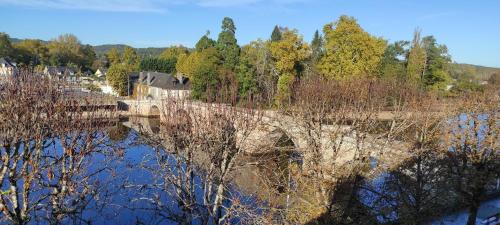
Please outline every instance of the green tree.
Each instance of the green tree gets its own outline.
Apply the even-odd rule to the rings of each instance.
[[[407,70],[407,80],[415,82],[421,82],[423,78],[426,69],[426,65],[427,57],[425,49],[423,47],[421,36],[421,32],[418,28],[414,33],[414,37],[412,41],[412,45],[408,55]]]
[[[14,49],[11,43],[9,35],[5,33],[1,32],[0,33],[0,57],[8,57],[12,56]]]
[[[243,47],[241,52],[239,66],[238,64],[236,77],[238,82],[238,86],[239,90],[238,91],[240,96],[244,98],[256,93],[258,88],[257,87],[257,80],[256,73],[257,75],[256,61],[258,56],[254,53],[256,53],[255,49],[251,44]]]
[[[80,64],[79,59],[79,53],[81,48],[81,44],[77,37],[71,34],[63,34],[52,40],[48,45],[49,52],[50,56],[50,63],[53,65],[57,65],[61,66],[69,64],[76,64],[76,65]]]
[[[403,79],[406,74],[406,57],[408,54],[408,47],[410,43],[407,41],[398,41],[389,45],[388,45],[384,53],[383,57],[381,61],[380,70],[379,74],[381,78],[386,79]]]
[[[277,87],[278,94],[277,92],[276,100],[280,103],[286,100],[290,101],[292,85],[295,83],[297,77],[300,75],[302,63],[310,57],[310,47],[304,42],[302,37],[298,35],[296,30],[285,30],[282,34],[282,40],[277,42],[271,42],[269,46],[272,57],[275,61],[276,69],[279,75]]]
[[[17,53],[15,54],[17,55],[16,59],[19,63],[23,63],[27,65],[31,65],[34,66],[42,64],[44,65],[49,63],[49,57],[50,57],[48,48],[39,40],[26,39],[14,45]]]
[[[271,42],[276,42],[281,40],[282,38],[282,33],[280,27],[276,25],[273,30],[271,36]]]
[[[269,41],[256,40],[242,47],[240,58],[240,62],[237,68],[236,77],[239,85],[239,95],[242,97],[249,97],[251,96],[263,100],[267,100],[269,104],[271,104],[276,90],[277,79],[278,77],[271,73],[272,65],[272,61],[269,50]]]
[[[129,66],[132,71],[134,71],[138,70],[140,62],[140,59],[135,50],[136,49],[126,46],[128,47],[125,47],[122,58],[121,62]]]
[[[117,64],[121,63],[121,56],[119,52],[116,48],[111,48],[106,54],[107,60],[111,65],[116,64]]]
[[[94,50],[91,46],[87,45],[87,46],[82,45],[76,36],[71,34],[63,34],[52,40],[47,46],[49,50],[50,58],[49,60],[50,64],[55,65],[77,67],[81,69],[86,69],[91,68],[92,64],[96,58]]]
[[[131,71],[129,66],[125,64],[112,64],[107,73],[106,78],[109,84],[120,96],[124,96],[127,95],[129,86],[128,85],[129,74]]]
[[[212,100],[217,92],[217,87],[219,80],[220,56],[218,52],[215,48],[208,48],[197,54],[193,65],[193,71],[191,77],[191,96],[195,99],[208,100]]]
[[[219,35],[216,45],[217,50],[220,52],[223,62],[223,67],[229,70],[234,71],[237,64],[238,64],[240,51],[235,35],[236,28],[232,19],[228,17],[224,17],[222,24],[222,30]]]
[[[370,76],[376,73],[386,47],[386,41],[380,38],[375,37],[364,31],[353,17],[345,16],[341,16],[337,22],[331,23],[324,26],[325,42],[325,54],[318,65],[319,71],[326,77],[332,79],[345,79],[364,76]]]
[[[197,43],[196,42],[195,48],[197,52],[200,52],[206,49],[211,48],[216,46],[216,42],[213,39],[209,38],[210,33],[208,30],[207,33],[203,36],[200,39]]]
[[[444,45],[438,45],[436,39],[432,36],[427,36],[422,39],[424,50],[425,48],[427,58],[426,65],[427,70],[425,72],[423,81],[426,86],[432,89],[444,91],[451,80],[449,72],[449,65],[451,61],[451,57],[449,56],[447,47]]]
[[[90,45],[83,45],[80,52],[81,59],[82,69],[87,70],[91,69],[94,62],[97,58],[96,54],[93,47]]]
[[[159,58],[166,59],[173,59],[177,60],[180,55],[184,54],[188,54],[189,52],[187,48],[183,46],[173,46],[168,48],[167,48],[160,54]]]
[[[139,68],[142,71],[151,71],[167,73],[172,73],[175,71],[176,61],[178,61],[174,58],[147,58],[142,60],[141,60]]]
[[[323,40],[317,29],[314,35],[313,39],[311,43],[311,48],[312,52],[311,59],[314,65],[315,64],[320,60],[320,59],[323,55]]]

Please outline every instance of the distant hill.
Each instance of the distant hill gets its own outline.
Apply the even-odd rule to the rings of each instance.
[[[10,39],[11,43],[18,43],[24,40],[28,40],[27,39],[11,38]],[[42,40],[38,39],[34,39],[37,40],[38,40],[45,44],[49,43],[49,41]]]
[[[10,39],[11,43],[17,43],[22,41],[23,40],[25,39],[11,38]]]
[[[107,52],[113,48],[116,48],[119,52],[123,52],[125,47],[127,47],[127,45],[119,44],[110,45],[112,44],[106,44],[108,45],[103,45],[93,46],[95,52],[97,56],[102,56],[107,53]],[[143,58],[150,57],[155,57],[160,55],[166,48],[155,48],[151,47],[149,48],[135,48],[138,55]]]
[[[500,74],[500,68],[487,67],[468,64],[462,64],[455,63],[451,64],[451,73],[453,77],[456,77],[461,74],[470,73],[474,75],[477,79],[482,80],[488,80],[491,75],[495,73]]]
[[[95,52],[98,57],[102,56],[106,53],[112,48],[117,48],[118,52],[123,52],[125,47],[128,45],[120,44],[107,44],[105,45],[101,45],[93,46]],[[143,58],[160,56],[159,55],[167,48],[163,47],[164,48],[158,48],[150,47],[148,48],[135,48],[138,55]],[[26,39],[13,38],[9,38],[12,43],[18,43]],[[41,40],[40,41],[46,44],[50,42],[49,41]]]

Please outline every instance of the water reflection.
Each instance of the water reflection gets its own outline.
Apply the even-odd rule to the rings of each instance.
[[[223,219],[228,223],[270,223],[281,224],[286,222],[299,224],[424,224],[439,216],[459,209],[464,200],[455,192],[449,189],[448,168],[436,152],[428,151],[412,158],[402,165],[373,179],[369,179],[357,174],[338,181],[334,186],[326,181],[319,182],[303,175],[301,171],[302,157],[294,151],[293,142],[286,136],[281,137],[271,153],[259,155],[240,155],[235,162],[236,166],[227,175],[228,182],[219,190],[223,163],[213,163],[217,156],[205,151],[184,151],[187,144],[196,149],[189,136],[191,131],[180,124],[163,125],[158,118],[130,118],[107,127],[93,138],[100,140],[93,151],[86,153],[81,171],[67,180],[73,183],[68,186],[74,195],[60,197],[64,207],[53,209],[54,204],[49,204],[47,200],[41,200],[37,209],[30,215],[32,223],[47,223],[51,217],[62,217],[61,223],[118,224],[213,224]],[[36,192],[32,193],[32,199],[37,202],[41,196],[50,195],[52,182],[62,181],[60,170],[54,169],[41,180]],[[47,146],[47,151],[61,152],[64,146],[59,139]],[[213,210],[220,190],[223,194],[220,210]],[[176,132],[174,137],[165,137],[165,130],[174,125]],[[331,195],[324,196],[319,195],[321,188],[331,189]],[[376,167],[378,162],[374,159],[369,159],[369,166]],[[55,160],[48,159],[47,164],[57,164]],[[330,202],[325,207],[325,197]]]
[[[342,223],[347,224],[428,224],[432,218],[451,212],[461,205],[461,198],[447,187],[447,167],[434,152],[428,152],[410,160],[396,169],[382,174],[373,179],[356,176],[342,180],[332,187],[331,204],[327,208],[322,204],[324,196],[318,196],[317,182],[301,175],[301,156],[294,152],[293,142],[283,136],[278,143],[274,154],[244,155],[238,159],[239,166],[231,174],[231,182],[227,188],[230,199],[224,202],[224,208],[229,211],[234,210],[231,205],[234,201],[238,201],[238,206],[256,215],[273,215],[267,222],[278,224],[286,222],[318,224]],[[106,220],[116,221],[123,224],[132,221],[148,224],[161,223],[170,224],[193,223],[203,223],[210,220],[200,218],[212,218],[210,204],[213,199],[205,199],[210,186],[206,156],[193,157],[194,162],[186,161],[185,153],[172,151],[166,143],[158,143],[154,140],[147,140],[134,129],[128,129],[129,134],[113,145],[125,149],[125,153],[116,163],[114,186],[113,190],[119,190],[112,198],[112,206],[103,210]],[[125,124],[134,127],[142,127],[154,134],[159,134],[162,127],[158,118],[131,118]],[[121,123],[116,125],[115,130],[126,130]],[[372,167],[378,163],[371,159],[369,163]],[[246,216],[237,211],[234,215]],[[239,218],[235,218],[232,222],[237,222]],[[323,184],[328,188],[330,184]]]

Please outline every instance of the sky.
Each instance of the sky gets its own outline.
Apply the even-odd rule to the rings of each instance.
[[[297,29],[306,41],[310,41],[315,30],[321,30],[323,26],[336,20],[342,15],[354,16],[363,28],[373,35],[383,37],[391,42],[401,40],[411,40],[414,31],[418,26],[424,35],[434,35],[439,43],[447,45],[453,60],[457,62],[496,67],[500,67],[500,0],[317,0],[0,0],[0,32],[5,32],[16,38],[32,38],[49,40],[65,33],[75,34],[83,43],[92,45],[109,44],[125,44],[137,47],[163,47],[180,44],[191,47],[209,30],[212,38],[216,39],[219,32],[222,19],[227,16],[233,18],[237,28],[236,34],[239,44],[246,44],[259,38],[268,40],[275,24]]]

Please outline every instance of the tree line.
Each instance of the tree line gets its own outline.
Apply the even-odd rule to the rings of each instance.
[[[194,99],[211,100],[216,96],[215,92],[224,92],[227,100],[236,101],[243,98],[252,98],[273,105],[291,101],[292,92],[302,78],[310,76],[320,76],[330,80],[345,80],[363,78],[391,80],[400,80],[417,84],[427,90],[437,91],[446,94],[454,94],[465,91],[479,91],[483,89],[473,77],[473,71],[456,72],[451,66],[451,57],[445,44],[439,44],[434,36],[422,37],[420,28],[416,30],[412,41],[403,40],[390,43],[381,37],[377,37],[365,31],[353,17],[342,15],[334,22],[324,25],[322,32],[316,30],[311,43],[307,43],[296,29],[276,26],[268,40],[258,39],[240,47],[236,38],[236,26],[233,20],[227,17],[223,19],[220,32],[216,40],[212,39],[209,32],[202,36],[193,49],[182,46],[174,46],[167,48],[158,56],[141,57],[133,48],[126,46],[122,49],[112,48],[103,56],[97,57],[91,45],[82,45],[75,35],[66,34],[48,42],[37,40],[25,40],[12,44],[8,35],[3,32],[0,36],[0,57],[10,57],[22,65],[32,66],[41,65],[67,65],[85,70],[112,67],[112,72],[118,70],[116,64],[130,64],[127,70],[120,68],[122,76],[117,76],[122,84],[127,78],[123,72],[142,71],[154,71],[168,73],[179,73],[190,78],[192,82],[192,95]],[[120,54],[133,55],[134,60],[120,60]]]
[[[220,32],[216,40],[212,39],[209,32],[203,35],[192,50],[180,47],[168,49],[159,58],[146,60],[143,68],[169,72],[177,72],[191,79],[193,99],[212,100],[216,96],[225,96],[226,101],[238,101],[243,98],[251,98],[274,105],[292,101],[293,92],[299,81],[306,77],[319,76],[329,80],[373,79],[390,80],[398,80],[416,84],[423,89],[447,94],[453,82],[450,69],[451,57],[445,44],[439,44],[434,36],[422,37],[420,29],[416,29],[413,40],[390,43],[385,39],[369,34],[357,23],[355,18],[341,15],[338,20],[325,25],[322,33],[316,30],[311,43],[307,43],[296,29],[276,26],[268,40],[257,40],[242,46],[238,45],[236,37],[236,27],[234,21],[227,17],[223,19]],[[184,50],[174,54],[167,53],[180,48]],[[170,67],[175,60],[175,68]],[[473,88],[464,88],[468,90],[476,90]],[[219,95],[214,92],[224,93]]]
[[[34,39],[26,39],[16,43],[12,43],[8,34],[4,33],[0,33],[0,57],[7,57],[15,61],[20,67],[34,67],[43,68],[43,66],[67,66],[72,67],[81,71],[94,70],[100,67],[96,55],[92,46],[83,44],[80,41],[75,35],[69,34],[63,34],[48,42]]]

